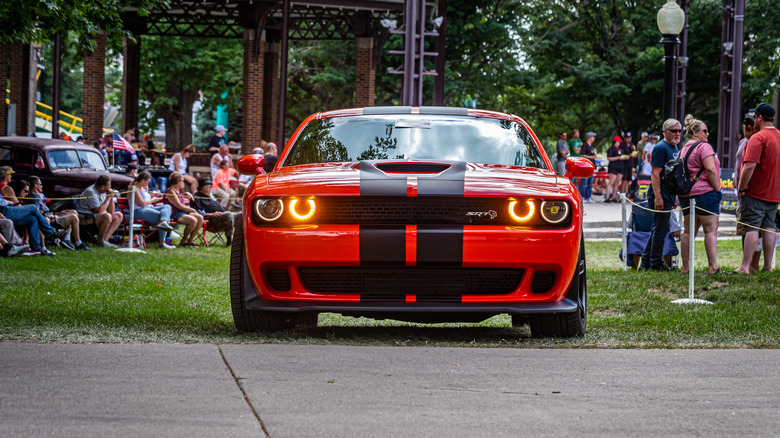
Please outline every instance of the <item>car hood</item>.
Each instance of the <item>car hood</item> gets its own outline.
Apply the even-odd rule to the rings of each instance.
[[[362,161],[343,163],[322,163],[288,167],[255,180],[256,188],[266,196],[303,195],[322,195],[405,196],[409,194],[431,196],[565,196],[572,190],[569,180],[558,176],[552,171],[532,168],[492,164],[439,161],[434,162],[406,161]],[[435,164],[441,167],[431,169],[429,164]],[[420,169],[415,168],[418,164],[423,165]],[[436,171],[444,167],[445,171]]]

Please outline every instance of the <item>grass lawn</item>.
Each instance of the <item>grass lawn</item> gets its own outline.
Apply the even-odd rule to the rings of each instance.
[[[587,242],[589,308],[587,336],[574,339],[531,339],[527,328],[512,328],[508,316],[501,315],[479,324],[414,324],[343,317],[332,314],[320,314],[318,327],[277,334],[239,334],[234,328],[229,303],[229,249],[219,247],[164,251],[151,247],[146,254],[131,254],[100,248],[87,253],[60,250],[56,257],[26,257],[0,260],[0,340],[20,340],[42,342],[158,342],[261,343],[537,347],[609,347],[674,348],[679,347],[780,348],[780,271],[746,276],[707,276],[702,242],[697,242],[696,297],[710,300],[714,305],[671,304],[672,299],[688,296],[688,276],[677,272],[624,272],[617,257],[620,242]],[[734,269],[741,258],[740,241],[719,241],[719,260],[724,269]]]

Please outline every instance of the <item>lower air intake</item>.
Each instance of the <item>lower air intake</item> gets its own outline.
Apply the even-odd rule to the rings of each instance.
[[[309,292],[324,294],[357,294],[374,296],[408,294],[430,296],[450,296],[508,294],[514,292],[519,286],[525,272],[521,269],[468,268],[407,267],[300,267],[299,274],[303,285]]]

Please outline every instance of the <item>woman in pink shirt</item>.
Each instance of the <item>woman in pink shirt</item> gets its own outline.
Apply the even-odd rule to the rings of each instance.
[[[693,181],[701,169],[704,169],[688,194],[679,196],[680,205],[683,210],[684,218],[684,228],[681,238],[682,265],[681,272],[688,272],[690,268],[689,264],[690,214],[690,200],[694,198],[696,207],[695,218],[694,240],[700,226],[704,229],[704,236],[705,250],[708,261],[708,273],[725,273],[718,267],[717,258],[717,237],[720,206],[722,197],[720,179],[720,163],[712,146],[707,142],[709,133],[706,125],[701,121],[688,114],[685,119],[685,130],[686,136],[689,140],[681,150],[679,155],[684,157],[692,147],[696,146],[687,161],[688,178]]]

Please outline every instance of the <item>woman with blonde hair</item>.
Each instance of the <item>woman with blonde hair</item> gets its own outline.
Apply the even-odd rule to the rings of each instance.
[[[195,148],[194,144],[190,144],[177,153],[173,155],[169,167],[172,172],[178,172],[183,176],[184,182],[188,184],[191,190],[191,194],[197,192],[198,183],[197,179],[187,173],[188,164],[187,159],[191,157],[195,152]]]
[[[148,191],[148,187],[152,177],[148,171],[141,171],[131,183],[136,188],[134,200],[134,218],[155,226],[158,230],[159,236],[159,247],[165,249],[174,249],[174,246],[166,244],[167,233],[173,231],[173,229],[168,222],[172,214],[172,206],[168,204],[157,206],[153,205],[163,200],[163,195],[151,195]]]
[[[173,172],[169,177],[169,186],[166,192],[164,202],[171,205],[172,212],[171,219],[185,225],[179,245],[183,247],[199,247],[193,241],[194,237],[199,233],[203,226],[204,219],[195,209],[187,205],[185,199],[193,200],[192,194],[183,192],[184,184],[183,175],[179,172]]]
[[[720,163],[713,148],[708,142],[709,132],[705,123],[689,114],[685,119],[685,133],[688,140],[679,153],[683,158],[693,147],[693,151],[687,160],[688,178],[695,183],[688,194],[678,196],[684,216],[684,226],[681,238],[682,265],[681,272],[688,272],[691,268],[689,264],[689,239],[695,238],[700,226],[703,228],[705,249],[708,261],[708,273],[725,273],[718,267],[717,258],[717,236],[721,198]],[[692,238],[690,227],[691,199],[695,199],[695,223]]]

